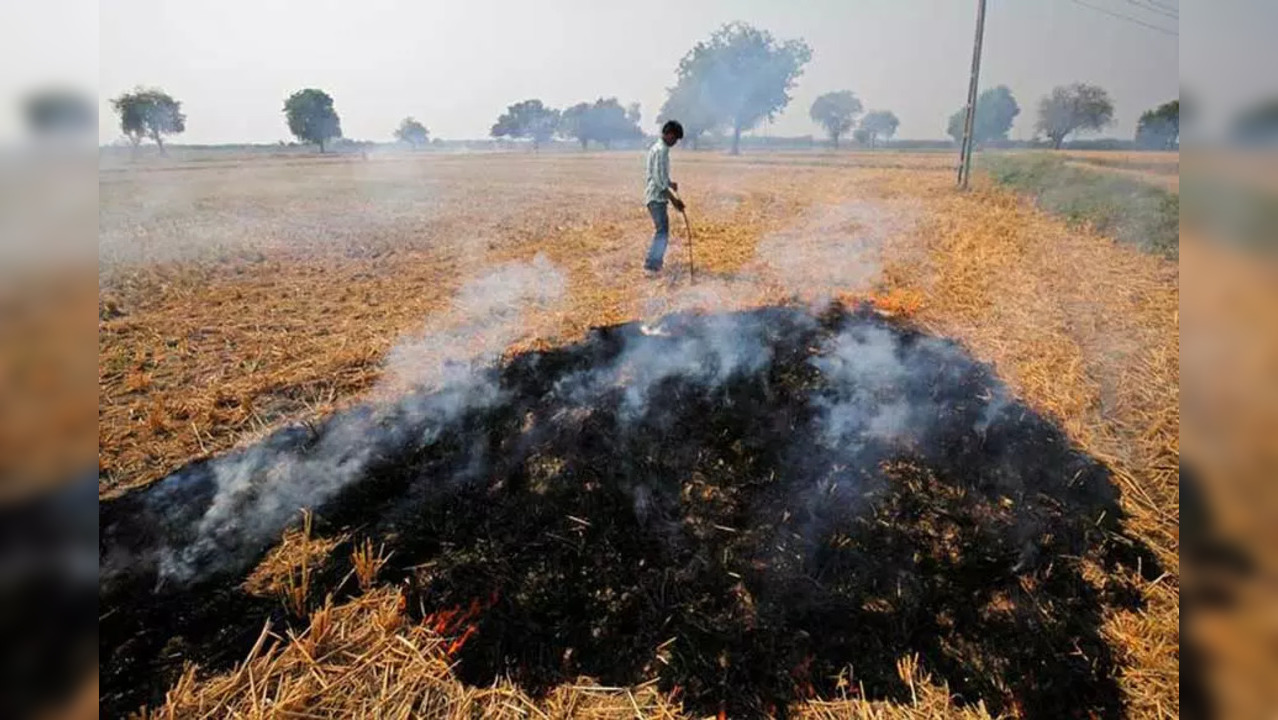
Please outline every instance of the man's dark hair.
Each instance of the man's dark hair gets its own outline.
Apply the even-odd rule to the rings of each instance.
[[[662,127],[662,135],[669,133],[674,135],[676,139],[682,139],[684,136],[684,130],[682,124],[675,120],[668,120]]]

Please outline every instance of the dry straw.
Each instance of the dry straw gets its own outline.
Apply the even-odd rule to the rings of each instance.
[[[689,160],[680,177],[698,214],[698,288],[710,288],[722,305],[742,307],[803,295],[758,258],[762,239],[799,222],[808,209],[850,201],[888,204],[905,198],[923,207],[913,230],[886,239],[877,284],[847,289],[847,299],[871,299],[885,312],[910,315],[925,328],[957,339],[996,370],[1027,403],[1058,420],[1079,446],[1106,462],[1120,487],[1132,532],[1155,550],[1167,572],[1144,585],[1145,609],[1110,612],[1104,628],[1123,670],[1119,680],[1132,717],[1174,717],[1179,709],[1179,588],[1177,471],[1179,460],[1178,267],[1084,231],[1071,230],[1007,193],[987,188],[953,194],[945,161],[890,154]],[[285,417],[317,417],[372,386],[391,340],[429,316],[440,327],[461,268],[547,255],[568,277],[566,302],[525,319],[526,334],[515,347],[531,347],[578,338],[592,326],[642,317],[653,298],[674,292],[675,282],[653,285],[634,270],[647,228],[638,213],[593,210],[566,223],[531,200],[518,206],[518,219],[499,205],[468,205],[463,218],[443,216],[456,229],[465,220],[500,238],[476,259],[443,246],[370,259],[363,255],[299,257],[244,273],[184,267],[140,271],[130,282],[114,282],[99,328],[100,446],[110,489],[151,481],[181,462],[255,436]],[[143,715],[162,718],[683,717],[681,706],[650,683],[631,688],[603,688],[583,679],[535,701],[507,683],[468,688],[453,676],[449,651],[458,638],[406,619],[398,592],[372,586],[384,558],[369,542],[355,550],[358,581],[369,592],[343,605],[324,604],[299,634],[264,627],[260,641],[235,671],[209,677],[189,667],[160,708]],[[898,671],[913,694],[909,703],[867,702],[846,687],[847,697],[808,700],[792,710],[810,718],[905,718],[988,717],[980,706],[957,706],[944,686],[928,679],[925,659],[902,658]],[[626,190],[600,174],[589,188],[566,180],[588,170],[566,162],[547,171],[566,182],[569,207],[625,207]],[[307,564],[317,545],[296,538],[281,544],[253,577],[275,587]],[[499,170],[483,167],[485,184]]]

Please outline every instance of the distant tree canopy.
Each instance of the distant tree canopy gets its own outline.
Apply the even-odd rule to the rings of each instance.
[[[1013,94],[1007,86],[1001,85],[982,91],[977,100],[973,128],[973,141],[977,145],[996,140],[1006,140],[1015,119],[1020,114],[1020,108]],[[965,108],[961,108],[949,117],[947,132],[958,144],[962,142],[965,120]]]
[[[342,137],[340,119],[334,108],[333,99],[324,91],[312,88],[307,88],[294,93],[285,101],[284,110],[290,132],[300,141],[318,145],[320,152],[324,152],[327,141]]]
[[[893,112],[886,110],[875,110],[869,112],[862,118],[859,129],[864,132],[864,138],[857,138],[859,142],[865,143],[874,148],[881,139],[886,144],[896,132],[900,121]]]
[[[739,153],[740,135],[766,118],[771,119],[789,103],[789,91],[811,57],[811,48],[799,39],[779,42],[768,32],[744,23],[737,22],[725,25],[711,35],[708,41],[699,42],[680,62],[677,71],[678,81],[663,109],[663,116],[678,119],[685,124],[685,134],[690,125],[702,132],[718,126],[730,128],[733,134],[732,153]]]
[[[560,124],[561,135],[578,139],[583,150],[587,149],[589,142],[594,141],[608,148],[612,142],[642,137],[643,133],[638,124],[640,117],[640,109],[638,103],[634,103],[624,108],[616,98],[600,98],[593,103],[581,102],[563,111]]]
[[[1078,131],[1089,130],[1099,131],[1111,123],[1113,119],[1114,107],[1107,92],[1103,88],[1083,83],[1076,83],[1068,86],[1058,86],[1039,102],[1036,129],[1051,139],[1054,149],[1059,149],[1070,134]]]
[[[845,90],[826,93],[816,98],[810,109],[810,118],[824,128],[836,149],[838,146],[839,138],[852,128],[863,109],[862,103],[852,91]]]
[[[677,120],[683,125],[685,133],[684,137],[691,147],[696,148],[701,137],[708,132],[713,132],[723,125],[711,110],[708,104],[702,101],[699,87],[693,80],[681,79],[676,86],[668,89],[668,95],[658,114],[657,121],[659,125],[671,120]]]
[[[538,99],[530,99],[507,107],[507,112],[501,115],[490,131],[491,137],[530,138],[535,149],[539,148],[540,144],[553,137],[560,125],[560,111],[547,107]]]
[[[1229,129],[1229,137],[1234,142],[1246,145],[1278,145],[1278,98],[1272,98],[1255,105],[1239,114],[1233,121]]]
[[[425,125],[410,116],[403,119],[397,128],[394,132],[394,137],[398,140],[409,144],[415,149],[421,146],[426,145],[429,141],[429,132]]]
[[[162,154],[166,154],[163,142],[164,135],[178,134],[185,131],[185,116],[181,111],[181,103],[159,89],[138,88],[111,101],[112,107],[119,116],[121,129],[136,149],[145,137],[149,137],[157,144]]]
[[[1163,104],[1154,109],[1145,112],[1139,117],[1135,138],[1136,145],[1141,148],[1170,150],[1179,147],[1180,109],[1180,101],[1177,99]]]
[[[73,90],[58,88],[50,88],[30,93],[23,102],[23,114],[29,133],[40,136],[87,134],[97,125],[97,112],[92,101],[86,96]]]

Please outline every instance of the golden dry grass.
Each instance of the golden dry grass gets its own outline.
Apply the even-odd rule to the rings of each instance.
[[[1273,481],[1273,469],[1278,461],[1278,440],[1273,431],[1278,418],[1278,407],[1271,401],[1277,378],[1273,372],[1278,357],[1278,334],[1265,330],[1278,308],[1278,268],[1273,261],[1192,231],[1184,233],[1182,260],[1186,266],[1184,313],[1185,406],[1190,409],[1183,424],[1183,438],[1212,518],[1212,536],[1243,549],[1254,564],[1254,572],[1236,577],[1187,563],[1185,584],[1190,591],[1226,577],[1232,601],[1223,607],[1198,607],[1191,622],[1187,616],[1183,632],[1214,662],[1204,669],[1221,717],[1260,717],[1278,705],[1278,689],[1271,680],[1278,671],[1278,659],[1266,649],[1278,647],[1278,627],[1272,623],[1273,579],[1278,576],[1278,531],[1272,519],[1278,504],[1278,488]]]
[[[1135,717],[1169,717],[1179,715],[1179,292],[1178,265],[1084,232],[1069,229],[1031,209],[1024,201],[1001,191],[982,189],[972,194],[945,197],[920,231],[928,261],[890,267],[888,275],[903,286],[927,288],[927,303],[916,319],[937,332],[962,339],[977,356],[993,363],[1010,386],[1030,404],[1059,420],[1075,442],[1108,464],[1123,492],[1123,504],[1138,535],[1155,550],[1167,573],[1156,582],[1145,584],[1146,610],[1109,616],[1105,630],[1130,670],[1120,678]]]
[[[1144,168],[1167,173],[1176,173],[1180,160],[1180,153],[1176,151],[1125,151],[1075,150],[1059,151],[1066,156],[1087,162],[1117,167]]]
[[[1005,192],[986,188],[964,195],[952,192],[948,155],[784,155],[736,159],[685,155],[674,160],[692,210],[699,284],[688,286],[682,220],[675,217],[666,279],[647,282],[637,270],[649,230],[646,215],[634,197],[635,158],[620,155],[443,159],[323,166],[332,190],[309,178],[298,191],[285,187],[296,168],[185,170],[242,176],[210,183],[208,203],[226,203],[225,187],[256,199],[240,182],[257,182],[285,204],[252,224],[224,262],[197,257],[162,264],[124,260],[104,272],[103,293],[126,314],[100,313],[100,432],[104,493],[148,482],[190,459],[251,438],[279,421],[323,414],[378,381],[383,354],[402,335],[436,332],[467,320],[448,305],[455,288],[495,264],[545,256],[566,275],[564,301],[525,316],[516,348],[577,338],[590,327],[685,307],[743,307],[781,299],[846,293],[871,298],[937,332],[957,338],[985,360],[1030,404],[1056,418],[1074,440],[1113,469],[1135,532],[1157,552],[1168,573],[1145,587],[1147,609],[1108,616],[1105,630],[1126,669],[1120,681],[1134,717],[1174,716],[1179,710],[1179,510],[1174,476],[1179,458],[1178,266],[1059,223]],[[664,697],[653,688],[595,688],[583,680],[534,703],[512,687],[466,688],[449,673],[449,638],[404,620],[396,593],[382,587],[347,605],[319,609],[304,634],[265,638],[240,668],[211,678],[189,670],[154,717],[293,717],[506,716],[680,716],[678,698]],[[335,238],[295,238],[297,246],[271,239],[295,206],[344,223],[349,201],[335,196],[368,183],[421,183],[431,194],[395,196],[403,214],[367,233],[343,226]],[[981,708],[958,707],[913,659],[902,658],[901,674],[916,691],[913,703],[866,702],[854,696],[809,702],[794,710],[804,717],[985,717]],[[157,232],[159,213],[130,225],[123,210],[104,235]],[[132,177],[120,193],[144,191],[154,179]],[[170,223],[203,223],[199,215]]]
[[[1078,162],[1070,161],[1069,165],[1126,177],[1175,193],[1179,193],[1180,183],[1180,173],[1170,173],[1159,170],[1135,169],[1123,167],[1117,167],[1087,162]]]
[[[202,681],[195,668],[189,666],[167,695],[164,707],[137,713],[146,720],[174,720],[178,718],[475,718],[676,718],[685,717],[677,698],[657,691],[655,682],[629,688],[605,687],[584,676],[535,701],[505,681],[486,688],[466,687],[452,678],[449,649],[454,639],[406,618],[403,595],[385,587],[335,608],[330,602],[315,610],[303,632],[278,635],[267,625],[253,648],[235,671]],[[933,684],[914,658],[902,658],[897,670],[913,695],[910,705],[899,706],[846,699],[810,702],[799,709],[798,718],[899,718],[905,707],[913,718],[990,718],[982,707],[956,707],[944,687]]]
[[[348,539],[343,535],[319,538],[311,536],[309,520],[300,527],[291,529],[283,534],[281,540],[259,563],[243,583],[244,591],[257,596],[278,598],[287,605],[292,600],[296,609],[300,609],[301,603],[291,597],[291,588],[301,584],[300,578],[311,566],[317,566],[339,544]]]
[[[1136,151],[1130,152],[1063,150],[1052,153],[1064,157],[1069,165],[1119,175],[1143,182],[1171,192],[1179,192],[1180,178],[1180,153],[1173,151]],[[1013,153],[1022,153],[1025,151],[1013,151]]]
[[[284,421],[319,416],[375,384],[387,349],[404,334],[435,332],[466,320],[447,312],[457,287],[497,263],[546,255],[568,276],[569,298],[552,316],[527,318],[525,338],[556,341],[580,336],[591,327],[644,315],[687,281],[683,222],[676,216],[666,285],[646,283],[636,267],[652,230],[636,193],[635,158],[619,155],[550,157],[500,156],[303,164],[264,161],[237,167],[156,169],[103,174],[99,315],[99,475],[106,494],[155,480],[186,461],[226,449]],[[803,209],[847,197],[887,197],[907,191],[915,174],[934,174],[917,160],[914,173],[853,166],[842,156],[778,173],[770,164],[692,156],[679,170],[688,194],[703,289],[726,285],[759,299],[761,282],[742,283],[732,275],[757,259],[756,243],[794,222]]]
[[[44,490],[80,473],[92,463],[92,413],[86,398],[90,396],[82,363],[88,349],[84,323],[91,299],[91,271],[83,266],[35,272],[0,266],[0,466],[0,501],[12,502],[28,494]]]

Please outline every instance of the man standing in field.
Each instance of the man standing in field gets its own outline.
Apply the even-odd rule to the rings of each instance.
[[[645,201],[654,223],[655,231],[643,268],[651,274],[657,274],[662,268],[669,235],[669,224],[668,203],[673,203],[676,209],[683,212],[685,205],[674,193],[678,190],[678,184],[670,180],[669,163],[669,149],[682,139],[685,131],[678,121],[670,120],[663,125],[661,134],[648,151],[646,165],[647,175]]]

